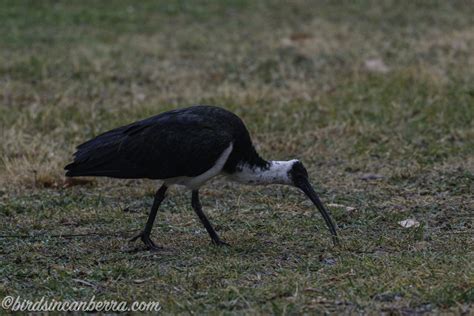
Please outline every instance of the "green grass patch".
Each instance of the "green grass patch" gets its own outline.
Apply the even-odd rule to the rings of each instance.
[[[112,299],[122,301],[160,301],[164,313],[231,314],[363,313],[415,314],[420,313],[472,313],[474,280],[472,196],[474,161],[473,28],[474,6],[467,2],[427,2],[361,1],[352,3],[300,1],[118,1],[112,3],[101,1],[3,1],[0,5],[0,174],[0,299],[8,295],[31,299],[45,298],[60,300]],[[127,242],[144,226],[157,184],[150,181],[93,180],[76,187],[64,187],[63,166],[69,162],[75,146],[103,131],[168,110],[199,103],[219,105],[236,112],[246,123],[262,156],[276,160],[299,158],[304,162],[316,187],[338,225],[343,245],[333,248],[322,218],[295,189],[278,186],[257,188],[235,185],[216,178],[201,190],[203,207],[221,236],[233,246],[229,248],[214,248],[190,206],[190,193],[174,188],[161,207],[153,231],[153,239],[165,249],[156,253],[144,252],[141,244]],[[410,218],[419,221],[419,227],[403,228],[397,222]]]

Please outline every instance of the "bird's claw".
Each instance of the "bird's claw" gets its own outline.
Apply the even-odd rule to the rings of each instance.
[[[139,237],[149,250],[154,251],[161,249],[161,248],[154,243],[151,239],[150,237],[150,233],[144,232],[144,231],[139,234],[131,239],[130,238],[130,242],[136,241]]]

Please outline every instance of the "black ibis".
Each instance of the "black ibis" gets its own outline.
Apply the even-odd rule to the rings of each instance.
[[[86,176],[100,176],[129,179],[145,178],[162,180],[163,183],[156,193],[147,222],[143,231],[131,240],[141,239],[150,250],[159,249],[149,236],[159,207],[169,186],[174,184],[183,185],[192,191],[191,205],[209,234],[214,244],[227,245],[218,236],[202,209],[199,197],[199,188],[208,180],[218,175],[224,175],[229,179],[240,183],[257,185],[272,184],[290,185],[301,189],[320,211],[333,237],[333,242],[337,244],[337,235],[335,226],[328,212],[309,182],[307,170],[299,160],[279,161],[268,161],[261,158],[254,148],[248,131],[242,120],[236,115],[225,109],[213,106],[200,105],[170,111],[108,131],[78,146],[74,156],[74,161],[65,167],[67,177]]]

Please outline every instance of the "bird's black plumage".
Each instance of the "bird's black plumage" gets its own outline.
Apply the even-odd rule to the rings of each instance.
[[[67,171],[66,176],[103,176],[119,178],[139,178],[162,179],[184,176],[193,177],[201,174],[210,169],[225,149],[233,142],[233,149],[224,167],[224,171],[230,173],[234,172],[239,162],[246,162],[252,165],[263,167],[267,164],[256,152],[252,144],[248,131],[240,118],[231,112],[218,107],[200,105],[166,112],[104,133],[88,141],[77,147],[74,162],[64,167]]]

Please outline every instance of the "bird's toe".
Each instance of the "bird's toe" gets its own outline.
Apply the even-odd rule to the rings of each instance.
[[[147,247],[150,251],[156,251],[161,249],[162,248],[158,246],[148,237],[146,238],[142,238],[142,240]]]
[[[160,248],[162,247],[157,246],[150,237],[150,234],[149,234],[145,232],[141,232],[141,233],[129,240],[131,242],[135,241],[140,238],[143,243],[144,243],[148,250],[155,251],[162,249]]]

